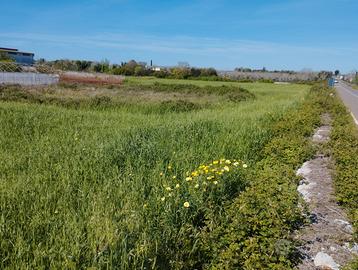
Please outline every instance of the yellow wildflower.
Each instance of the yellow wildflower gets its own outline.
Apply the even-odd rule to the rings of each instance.
[[[189,208],[190,206],[189,202],[186,202],[183,204],[185,208]]]
[[[167,170],[169,170],[173,169],[172,168],[171,164],[170,166],[169,164],[167,168],[169,169]]]
[[[249,166],[247,164],[243,164],[243,168],[247,168]]]
[[[162,171],[160,174],[160,176],[163,176],[164,175]]]
[[[177,183],[175,187],[178,188],[181,186],[178,184]]]
[[[173,189],[170,187],[166,187],[167,192],[168,191],[171,191]]]
[[[215,165],[219,163],[219,162],[220,161],[216,160],[214,161],[213,162],[214,166]]]
[[[199,184],[197,184],[196,183],[195,188],[199,188]]]
[[[236,168],[239,164],[237,161],[233,163],[233,164]]]
[[[218,181],[215,181],[213,182],[215,186],[216,185],[218,184]]]
[[[231,164],[231,161],[230,160],[226,160],[225,163],[227,164]]]
[[[171,177],[174,179],[176,179],[176,176]]]
[[[215,178],[214,176],[211,176],[207,177],[207,180],[211,180]]]
[[[194,171],[194,173],[193,171],[191,175],[194,177],[198,176],[200,174],[196,171]]]
[[[192,179],[192,177],[186,177],[186,181],[191,181]]]
[[[161,200],[162,201],[164,202],[166,198],[164,197],[162,197]]]
[[[223,169],[228,172],[230,171],[230,168],[227,166],[226,165]]]

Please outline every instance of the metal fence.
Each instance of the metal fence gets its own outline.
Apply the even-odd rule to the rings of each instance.
[[[0,84],[16,84],[28,86],[33,85],[44,85],[57,84],[59,81],[59,75],[55,74],[55,72],[50,68],[46,66],[42,65],[36,65],[32,66],[28,65],[20,65],[16,63],[12,62],[0,62]]]
[[[52,67],[45,64],[25,65],[21,65],[14,62],[0,62],[0,84],[16,84],[29,86],[32,85],[45,85],[56,84],[60,82],[94,84],[121,84],[124,80],[124,76],[113,75],[109,74],[81,72],[74,72],[58,70],[53,69]]]
[[[34,73],[28,72],[24,73],[20,72],[0,72],[0,84],[18,84],[27,86],[36,85],[46,85],[57,84],[59,81],[59,75],[48,74]]]

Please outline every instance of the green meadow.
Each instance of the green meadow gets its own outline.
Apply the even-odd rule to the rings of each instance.
[[[246,174],[262,156],[262,149],[273,135],[271,125],[302,104],[310,89],[307,85],[280,85],[264,83],[242,83],[147,79],[128,78],[122,86],[91,87],[84,85],[63,85],[41,89],[23,89],[16,86],[0,88],[0,269],[96,269],[189,269],[185,262],[185,255],[195,253],[197,234],[209,226],[210,220],[219,217],[226,204],[239,195],[247,185]],[[204,266],[195,263],[206,259],[195,254],[189,267],[200,269]],[[213,179],[204,179],[206,168],[215,168]],[[218,168],[223,174],[215,174]]]

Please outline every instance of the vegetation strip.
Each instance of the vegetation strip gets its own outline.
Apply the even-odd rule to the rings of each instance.
[[[305,258],[304,263],[300,265],[300,269],[309,269],[314,268],[313,264],[338,269],[339,267],[336,262],[342,265],[347,264],[352,257],[357,256],[358,251],[357,238],[357,226],[358,190],[357,192],[358,180],[357,176],[358,170],[357,153],[358,147],[358,141],[357,130],[352,121],[347,110],[340,101],[336,98],[333,90],[328,88],[322,87],[321,92],[322,97],[318,104],[321,107],[333,117],[333,128],[330,142],[325,145],[317,147],[319,152],[315,159],[305,163],[299,173],[305,176],[304,181],[308,182],[307,188],[310,187],[305,197],[312,213],[309,220],[312,224],[303,230],[300,240],[304,239],[307,241],[304,252],[310,254],[311,258]],[[324,142],[325,137],[330,129],[329,125],[320,128],[312,139],[317,142]],[[358,265],[358,257],[347,265],[344,269],[357,269]],[[337,202],[346,208],[353,226],[354,232],[347,218],[346,213],[337,204]],[[328,175],[334,171],[335,194],[334,194],[330,175]],[[322,118],[324,123],[330,123],[330,117],[326,116]],[[330,171],[331,163],[334,162],[334,167]]]
[[[280,121],[274,125],[274,137],[265,147],[263,151],[263,159],[255,165],[249,177],[249,186],[231,203],[227,207],[222,219],[213,226],[207,226],[207,233],[203,239],[203,245],[209,254],[213,254],[209,268],[214,269],[292,269],[296,264],[298,259],[295,250],[294,242],[291,237],[292,231],[298,228],[303,221],[299,204],[301,199],[296,190],[298,182],[295,172],[298,166],[313,155],[313,149],[310,145],[308,138],[314,129],[320,122],[321,106],[317,106],[317,102],[325,97],[316,86],[311,92],[303,105],[298,109],[290,112]]]
[[[1,217],[0,222],[2,268],[20,267],[47,268],[119,267],[126,269],[293,269],[299,261],[292,233],[306,221],[299,206],[304,202],[297,192],[299,179],[294,173],[302,163],[312,157],[316,150],[309,142],[314,129],[320,125],[320,115],[328,110],[333,119],[332,153],[337,165],[336,184],[340,202],[349,209],[353,225],[357,228],[356,183],[356,137],[354,127],[349,125],[349,116],[342,105],[323,86],[314,86],[302,104],[287,103],[288,94],[301,98],[290,90],[267,90],[266,85],[261,91],[251,90],[258,97],[251,102],[223,108],[185,114],[142,115],[120,109],[104,111],[67,110],[60,107],[9,102],[1,103],[0,116],[2,126],[1,147],[3,155],[1,162]],[[267,98],[267,91],[276,97]]]
[[[334,119],[330,147],[335,163],[335,174],[334,179],[336,191],[337,199],[340,204],[347,209],[354,229],[354,238],[357,243],[358,241],[358,163],[358,133],[357,128],[353,122],[351,117],[343,104],[336,99],[331,102],[329,109]],[[347,266],[347,269],[358,269],[358,258],[356,258],[354,262]]]
[[[153,84],[127,83],[121,86],[110,85],[106,87],[94,87],[87,85],[67,84],[61,84],[60,86],[40,87],[35,88],[23,87],[17,85],[9,86],[0,86],[0,100],[7,101],[17,101],[41,104],[52,104],[67,107],[79,108],[83,107],[92,108],[106,108],[136,106],[141,102],[151,103],[151,108],[147,108],[146,112],[162,113],[173,112],[188,112],[210,107],[220,102],[224,103],[229,102],[236,103],[248,100],[255,100],[255,95],[247,90],[239,86],[229,85],[214,85],[200,86],[192,84],[180,84],[176,83],[169,84],[154,82]]]
[[[0,101],[0,151],[0,235],[1,268],[40,268],[77,269],[89,267],[131,269],[180,269],[205,267],[212,259],[213,253],[206,253],[201,240],[209,228],[224,218],[226,205],[239,195],[248,185],[248,179],[245,175],[256,161],[262,158],[262,148],[272,136],[271,123],[275,122],[287,111],[299,105],[310,87],[303,85],[289,85],[257,84],[242,85],[255,95],[257,99],[239,103],[226,102],[208,109],[183,113],[147,114],[142,113],[152,106],[150,99],[146,104],[137,104],[135,109],[119,108],[104,110],[79,108],[75,110],[53,105],[30,103],[26,101]],[[219,173],[224,170],[223,174],[211,179],[213,175],[202,176],[200,170]],[[192,182],[186,182],[186,172],[194,173]],[[203,180],[210,184],[204,194],[201,184],[205,185]],[[206,82],[191,82],[205,87]],[[224,164],[213,164],[225,158]],[[249,166],[246,170],[240,160]],[[81,85],[76,91],[83,90]],[[166,189],[175,189],[175,193]],[[106,92],[112,89],[102,89]]]

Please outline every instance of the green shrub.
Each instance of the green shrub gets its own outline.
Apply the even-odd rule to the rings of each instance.
[[[323,108],[317,108],[317,103],[321,103],[322,95],[313,90],[303,106],[289,113],[272,128],[274,136],[262,151],[263,159],[254,166],[248,176],[248,187],[231,203],[226,207],[225,212],[215,219],[208,219],[206,229],[201,238],[201,247],[211,259],[206,268],[217,269],[290,269],[294,267],[298,259],[294,242],[291,238],[292,231],[298,228],[304,221],[301,211],[298,206],[301,200],[297,191],[298,180],[294,171],[306,160],[313,156],[314,150],[310,145],[307,138],[320,123],[320,115]]]
[[[344,106],[344,105],[339,102],[335,101],[331,109],[331,112],[334,117],[333,127],[330,146],[335,163],[335,185],[338,202],[348,209],[355,231],[355,238],[358,239],[358,162],[358,134],[357,127],[353,122],[351,117]]]

